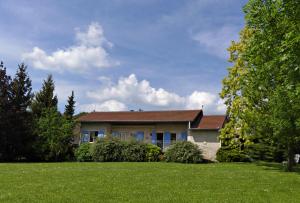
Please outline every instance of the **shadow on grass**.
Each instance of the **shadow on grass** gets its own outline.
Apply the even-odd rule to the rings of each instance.
[[[287,172],[286,167],[285,165],[281,163],[269,162],[256,162],[257,167],[258,166],[262,166],[265,170],[273,170],[283,172]],[[296,164],[293,171],[292,172],[292,173],[296,173],[300,175],[300,164]]]

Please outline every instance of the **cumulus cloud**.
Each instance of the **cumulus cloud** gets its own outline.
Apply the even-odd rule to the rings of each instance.
[[[99,102],[97,109],[101,109],[104,104],[108,105],[107,101],[116,101],[120,103],[118,103],[119,110],[127,109],[128,105],[132,106],[133,105],[141,107],[147,107],[153,109],[201,109],[203,105],[206,113],[224,113],[225,109],[224,105],[220,100],[217,95],[207,92],[195,91],[191,94],[187,96],[181,96],[173,92],[170,92],[162,88],[156,88],[152,87],[149,81],[145,80],[139,81],[135,75],[133,73],[127,77],[120,77],[117,83],[108,83],[97,90],[87,91],[87,97],[91,99],[95,100]],[[113,109],[116,110],[118,109],[114,107],[118,105],[113,104]],[[102,79],[109,80],[106,78],[100,78]]]
[[[81,32],[78,28],[76,31],[76,44],[69,47],[65,49],[59,49],[49,55],[42,49],[38,47],[34,47],[32,51],[22,54],[22,59],[32,64],[34,68],[45,70],[50,70],[54,71],[63,72],[66,70],[71,71],[84,72],[91,68],[103,68],[118,65],[118,62],[111,59],[107,50],[114,45],[105,38],[103,29],[101,25],[97,23],[91,23],[88,28],[86,32]]]
[[[223,26],[218,29],[214,30],[204,31],[194,34],[192,38],[205,48],[205,52],[206,51],[211,54],[215,55],[221,58],[226,58],[228,57],[227,48],[229,47],[232,40],[237,40],[238,38],[239,28],[235,26]]]
[[[83,112],[100,111],[123,111],[128,110],[125,104],[122,103],[118,101],[114,100],[107,100],[107,101],[100,103],[95,103],[79,105],[80,111]]]

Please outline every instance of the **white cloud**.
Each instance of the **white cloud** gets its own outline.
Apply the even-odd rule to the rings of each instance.
[[[103,68],[118,65],[118,62],[113,60],[109,57],[109,53],[107,52],[106,48],[110,48],[114,45],[106,39],[104,35],[103,28],[97,23],[91,23],[88,28],[87,32],[81,32],[78,28],[76,31],[76,44],[65,49],[59,49],[49,55],[42,49],[38,47],[34,47],[32,51],[22,54],[23,60],[30,62],[34,68],[45,70],[49,70],[61,72],[67,70],[69,71],[84,72],[92,68]]]
[[[215,30],[205,31],[200,32],[192,36],[194,37],[191,37],[206,49],[204,50],[211,54],[215,55],[221,58],[227,58],[229,55],[227,51],[228,46],[229,47],[232,40],[237,40],[238,38],[239,28],[235,26],[224,26],[220,28]]]
[[[98,103],[92,104],[93,109],[103,109],[103,108],[107,110],[109,105],[111,105],[111,109],[118,110],[128,109],[128,106],[146,107],[152,109],[201,109],[203,104],[205,113],[213,113],[213,114],[225,112],[222,102],[220,102],[218,96],[214,94],[208,92],[194,91],[191,95],[185,96],[181,96],[173,92],[170,92],[162,88],[155,88],[150,85],[149,81],[145,80],[139,81],[135,75],[133,73],[127,77],[121,77],[116,84],[112,83],[105,83],[100,89],[87,92],[87,97],[94,100],[98,101]],[[114,104],[107,103],[107,101],[119,102],[117,106],[114,102]],[[107,77],[103,79],[108,80]]]
[[[102,103],[97,103],[87,104],[79,105],[80,111],[83,112],[100,111],[124,111],[128,110],[125,104],[122,103],[118,101],[114,100],[108,100]]]
[[[136,103],[146,104],[150,104],[154,106],[171,106],[175,104],[177,105],[181,103],[182,105],[184,102],[184,98],[181,97],[174,93],[169,92],[161,88],[157,89],[151,87],[149,82],[145,80],[138,81],[135,75],[133,73],[127,77],[121,77],[116,85],[112,84],[101,89],[97,91],[89,91],[87,94],[88,97],[101,101],[109,99],[117,99],[123,102]]]

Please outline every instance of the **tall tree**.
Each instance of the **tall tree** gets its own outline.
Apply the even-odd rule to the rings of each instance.
[[[245,8],[247,26],[254,30],[246,52],[246,60],[249,66],[249,71],[248,84],[244,89],[244,94],[248,99],[251,108],[248,115],[253,124],[254,131],[264,128],[264,124],[269,124],[273,132],[270,136],[273,140],[282,144],[285,148],[288,159],[288,170],[291,171],[294,164],[294,155],[300,139],[300,56],[300,1],[292,0],[250,0]]]
[[[10,76],[8,76],[6,72],[6,68],[4,67],[3,62],[0,62],[0,130],[0,160],[4,161],[11,160],[11,155],[12,154],[8,153],[12,151],[12,146],[10,145],[11,141],[10,133],[11,129],[11,125],[10,121],[12,112],[11,111],[11,100],[10,102],[11,94],[11,80]]]
[[[246,80],[248,72],[247,65],[244,58],[244,53],[247,46],[247,41],[250,37],[252,32],[249,28],[245,27],[240,33],[240,41],[236,42],[234,40],[228,50],[230,54],[229,62],[233,63],[232,67],[228,68],[228,75],[223,80],[223,87],[220,96],[224,100],[227,107],[227,114],[229,118],[228,122],[225,126],[221,131],[220,140],[221,138],[222,145],[227,146],[231,148],[237,148],[243,151],[244,145],[251,144],[251,140],[247,132],[248,126],[244,114],[247,107],[247,98],[243,97],[242,90],[247,80]]]
[[[65,105],[65,108],[64,115],[67,119],[72,120],[74,115],[75,109],[74,91],[72,91],[71,96],[68,97],[67,105]]]
[[[31,106],[32,111],[35,116],[36,117],[40,117],[44,109],[54,108],[58,108],[57,107],[58,100],[56,95],[54,95],[55,86],[54,82],[52,78],[52,75],[48,75],[47,79],[45,80],[44,81],[42,88],[35,96]]]
[[[15,157],[16,159],[25,157],[29,155],[31,146],[33,141],[33,136],[32,132],[33,128],[33,124],[32,113],[28,111],[31,101],[33,97],[32,90],[32,84],[27,72],[27,67],[23,63],[18,66],[17,72],[11,84],[11,98],[12,112],[13,112],[11,121],[10,121],[13,126],[10,134],[13,138],[13,142],[11,143],[14,147]]]

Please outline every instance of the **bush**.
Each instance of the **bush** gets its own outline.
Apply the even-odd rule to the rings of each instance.
[[[250,162],[251,160],[249,156],[245,153],[241,151],[238,149],[234,149],[227,147],[221,147],[218,151],[216,155],[216,159],[220,162]]]
[[[182,141],[184,142],[177,142],[169,147],[165,153],[164,157],[167,162],[171,162],[188,163],[199,163],[203,161],[202,159],[202,155],[201,151],[198,147],[197,145],[187,141]]]
[[[134,162],[140,162],[145,161],[146,157],[146,145],[138,142],[124,142],[124,146],[122,150],[122,159],[123,161]]]
[[[146,161],[150,162],[153,161],[160,161],[160,155],[162,155],[162,153],[161,148],[155,145],[151,144],[146,144]]]
[[[91,144],[87,143],[84,143],[80,145],[75,151],[75,156],[77,161],[83,162],[88,161],[92,161],[92,155],[91,148]]]
[[[285,160],[284,151],[278,147],[277,147],[262,143],[255,143],[245,148],[245,153],[251,157],[251,159],[255,160],[270,161],[281,162]]]
[[[122,152],[124,145],[121,141],[117,140],[113,140],[101,139],[94,144],[92,151],[92,157],[94,161],[104,162],[123,161],[122,156]]]

